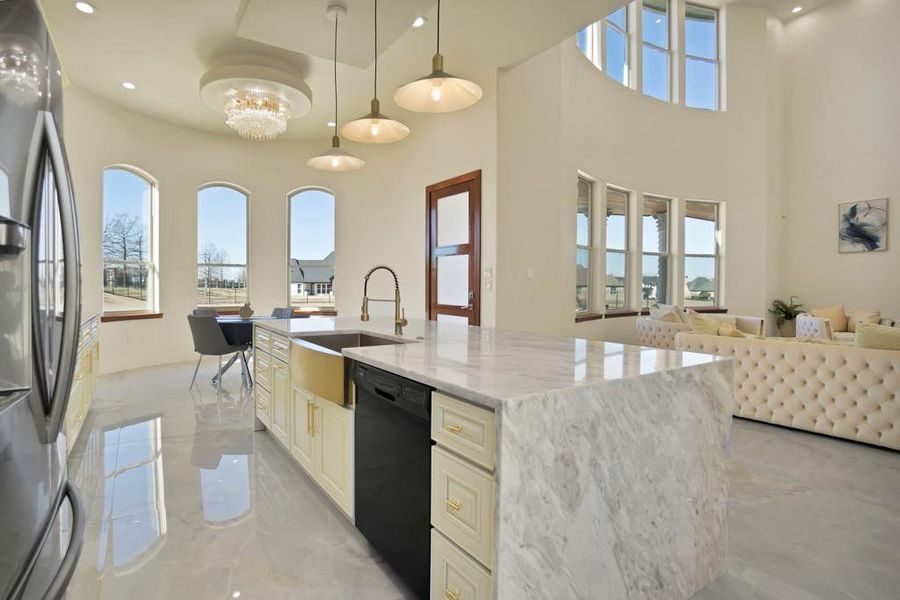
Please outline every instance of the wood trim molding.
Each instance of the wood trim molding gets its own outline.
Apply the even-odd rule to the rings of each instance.
[[[158,319],[163,318],[163,313],[159,312],[143,311],[123,311],[119,312],[115,312],[103,313],[101,316],[101,322],[111,322],[135,320]]]

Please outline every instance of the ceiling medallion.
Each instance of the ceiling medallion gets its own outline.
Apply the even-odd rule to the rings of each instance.
[[[311,108],[311,93],[307,85],[291,66],[275,59],[261,56],[242,55],[222,58],[218,65],[205,74],[200,83],[200,95],[209,107],[224,114],[226,125],[246,139],[261,141],[273,140],[286,131],[290,120],[304,116]]]

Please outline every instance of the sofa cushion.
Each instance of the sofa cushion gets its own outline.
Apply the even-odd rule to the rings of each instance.
[[[844,311],[844,305],[836,305],[831,307],[815,308],[810,309],[810,313],[815,316],[829,319],[833,332],[847,332],[847,317]]]
[[[745,338],[749,336],[733,326],[726,324],[722,324],[718,329],[718,335],[728,337]]]
[[[855,332],[857,324],[861,322],[879,324],[881,320],[881,315],[880,311],[862,309],[858,309],[851,312],[848,316],[848,332]]]
[[[717,316],[701,314],[689,308],[686,312],[688,323],[693,331],[714,335],[718,335],[720,326],[728,325],[735,329],[735,318],[730,316],[722,315]]]
[[[856,338],[856,346],[863,348],[890,350],[900,350],[900,328],[892,327],[869,323],[859,323],[857,327]]]
[[[649,315],[652,319],[670,322],[685,323],[687,322],[683,310],[676,305],[658,304],[657,307],[651,308],[649,310]]]

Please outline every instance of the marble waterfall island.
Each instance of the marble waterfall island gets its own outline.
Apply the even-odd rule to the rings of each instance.
[[[343,349],[343,356],[422,383],[473,406],[493,412],[496,422],[492,556],[480,562],[490,578],[491,596],[502,599],[544,598],[639,599],[688,599],[725,571],[727,548],[727,467],[732,403],[732,361],[712,356],[417,320],[404,329],[403,344]],[[362,322],[352,317],[261,322],[257,325],[285,337],[358,332],[393,338],[393,320]]]

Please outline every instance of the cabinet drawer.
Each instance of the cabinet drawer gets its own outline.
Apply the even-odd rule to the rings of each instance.
[[[272,366],[272,360],[270,356],[264,352],[260,352],[258,347],[255,352],[254,367],[255,383],[263,387],[267,390],[271,391]]]
[[[271,353],[274,357],[286,362],[289,362],[289,357],[290,343],[288,338],[275,334],[271,335],[270,343]]]
[[[491,574],[475,561],[460,550],[435,529],[431,530],[430,600],[489,600],[491,596]]]
[[[431,517],[432,525],[487,567],[491,568],[493,545],[494,480],[492,476],[456,457],[440,447],[432,446]]]
[[[256,325],[254,327],[254,345],[255,349],[260,350],[267,353],[271,353],[271,344],[272,334],[268,331]]]
[[[256,410],[258,418],[266,422],[270,413],[271,399],[270,393],[262,387],[254,386],[255,400]],[[265,415],[265,419],[260,415]]]
[[[468,459],[492,471],[495,464],[495,416],[492,412],[452,398],[434,391],[432,398],[431,436],[435,441]]]

